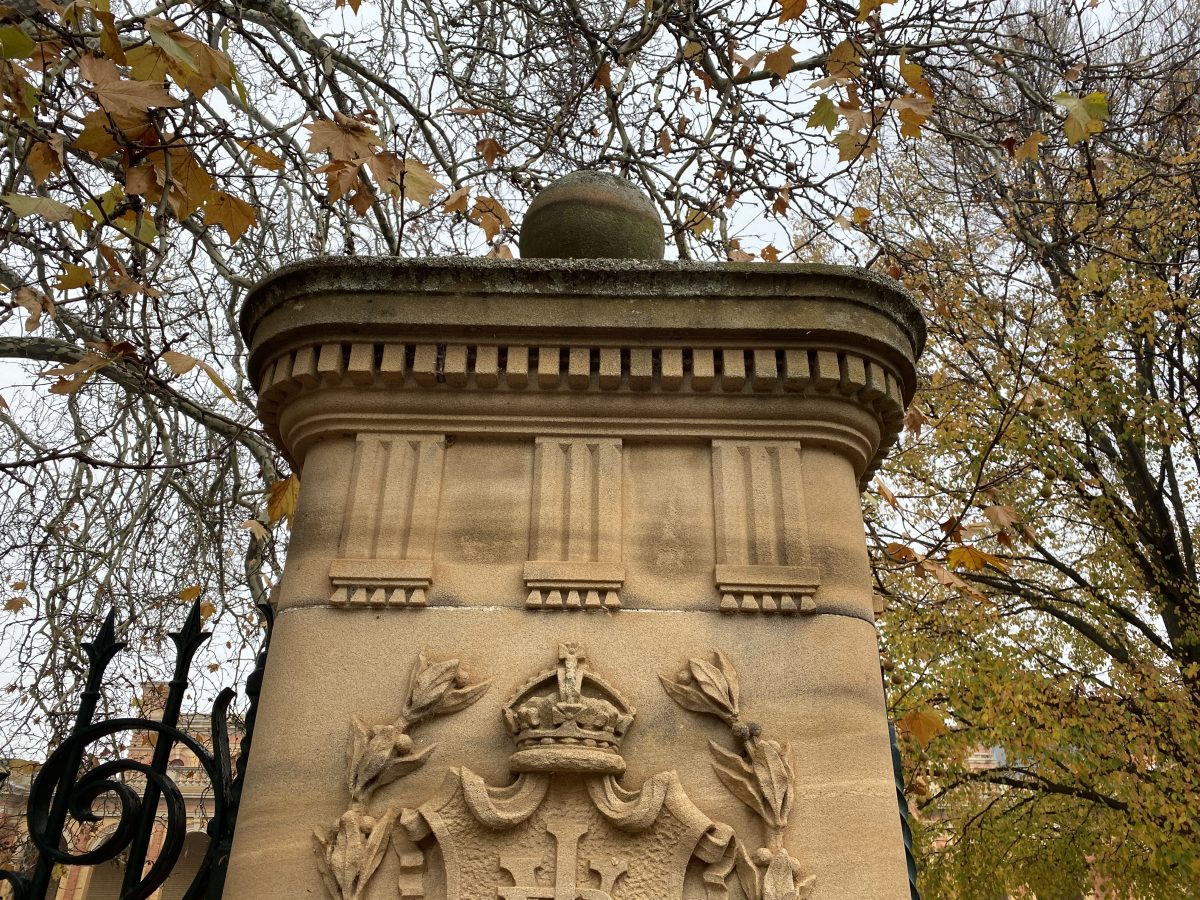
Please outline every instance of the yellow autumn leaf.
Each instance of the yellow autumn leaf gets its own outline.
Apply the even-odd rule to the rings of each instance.
[[[865,22],[869,15],[885,5],[895,3],[897,0],[860,0],[858,16],[856,22]]]
[[[86,267],[67,263],[63,263],[63,272],[55,282],[55,287],[59,290],[66,290],[83,287],[92,283],[94,279],[91,270]]]
[[[200,616],[202,621],[205,621],[212,617],[216,610],[215,604],[212,601],[206,600],[201,603],[199,609]]]
[[[47,197],[10,194],[0,195],[0,201],[7,205],[18,218],[24,218],[35,215],[40,216],[48,222],[60,222],[70,220],[77,211],[74,207]]]
[[[707,213],[700,209],[689,208],[686,216],[684,220],[684,226],[690,230],[695,236],[700,236],[713,230],[713,220]]]
[[[269,523],[273,525],[286,518],[288,527],[291,527],[297,505],[300,486],[299,477],[293,473],[286,478],[275,482],[268,487],[267,494],[267,508]]]
[[[951,568],[961,568],[971,572],[978,572],[990,566],[1006,574],[1010,571],[1010,564],[1001,558],[972,546],[965,545],[952,548],[947,555],[947,561]]]
[[[823,128],[831,133],[836,129],[838,121],[837,109],[828,95],[822,94],[818,99],[815,107],[806,124],[807,128]]]
[[[211,365],[187,354],[174,351],[165,351],[162,355],[163,360],[174,374],[180,375],[185,374],[198,366],[208,377],[217,388],[232,402],[236,402],[236,396]]]
[[[179,598],[185,602],[191,602],[196,600],[201,594],[201,588],[196,585],[190,585],[180,590],[178,594]]]
[[[779,0],[781,8],[781,12],[777,21],[781,23],[799,18],[805,10],[807,5],[807,0]]]
[[[1055,96],[1055,101],[1066,110],[1067,114],[1064,123],[1064,129],[1069,144],[1073,145],[1087,140],[1091,135],[1101,132],[1109,116],[1108,99],[1104,92],[1096,91],[1082,97],[1064,91]]]
[[[1017,162],[1036,161],[1038,157],[1040,144],[1047,140],[1047,136],[1039,131],[1035,131],[1019,145],[1013,151],[1013,157]]]
[[[782,47],[766,55],[763,61],[763,69],[782,79],[787,76],[790,72],[796,51],[790,44],[786,44]]]
[[[899,719],[899,724],[904,731],[914,737],[924,750],[937,737],[949,731],[942,716],[936,712],[928,711],[911,711]]]

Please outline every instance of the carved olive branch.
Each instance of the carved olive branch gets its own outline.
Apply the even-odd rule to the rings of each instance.
[[[392,724],[371,725],[353,716],[347,759],[348,766],[347,785],[352,804],[327,832],[314,831],[314,850],[325,887],[334,900],[360,900],[383,857],[397,812],[391,809],[378,819],[368,813],[369,802],[378,789],[421,768],[435,751],[437,743],[416,752],[409,730],[425,720],[461,710],[475,703],[490,686],[490,679],[473,683],[457,659],[431,663],[422,652],[409,676],[402,713]]]
[[[742,720],[740,706],[740,679],[732,662],[722,651],[714,651],[714,664],[697,658],[689,659],[686,667],[673,680],[660,675],[660,681],[670,698],[684,709],[716,717],[726,723],[740,746],[740,752],[731,752],[713,741],[709,742],[715,772],[727,789],[763,821],[768,843],[751,856],[739,845],[737,871],[748,894],[758,900],[802,900],[810,895],[816,876],[805,876],[799,861],[791,857],[783,846],[783,836],[789,820],[794,798],[794,763],[790,744],[762,738],[760,725]]]

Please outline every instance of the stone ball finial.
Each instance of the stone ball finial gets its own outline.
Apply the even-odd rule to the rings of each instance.
[[[664,257],[665,243],[662,223],[650,199],[630,182],[612,174],[590,171],[576,171],[560,178],[537,194],[526,213],[521,229],[519,245],[521,258],[594,258],[660,260]]]

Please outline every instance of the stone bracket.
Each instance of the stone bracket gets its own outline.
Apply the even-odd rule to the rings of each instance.
[[[424,607],[427,603],[427,592],[432,580],[432,560],[337,559],[332,561],[329,576],[334,588],[330,601],[331,605],[345,607]]]
[[[623,565],[608,562],[558,561],[534,561],[525,562],[523,577],[529,592],[525,607],[532,609],[614,609],[620,607],[619,591],[623,584],[625,575]]]
[[[718,590],[721,595],[720,609],[722,613],[752,613],[811,614],[817,610],[813,597],[821,582],[817,568],[798,566],[757,566],[717,565],[714,573]]]

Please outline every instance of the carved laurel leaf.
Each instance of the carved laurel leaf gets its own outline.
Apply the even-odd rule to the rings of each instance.
[[[720,716],[728,721],[736,719],[739,714],[738,698],[736,692],[720,668],[696,658],[689,659],[689,668],[695,684],[720,712]]]
[[[344,900],[340,885],[331,867],[331,847],[330,836],[325,835],[321,830],[313,830],[313,845],[322,882],[328,894],[336,900]]]
[[[490,688],[491,678],[484,681],[451,690],[445,694],[435,710],[435,714],[444,715],[456,712],[473,704]]]
[[[771,860],[763,880],[762,889],[762,900],[799,900],[791,860],[786,850],[778,850]]]
[[[735,862],[735,870],[744,896],[753,900],[758,900],[761,896],[762,874],[759,867],[755,865],[740,839],[737,843]]]
[[[387,812],[377,820],[371,829],[363,850],[363,861],[354,897],[355,900],[362,896],[370,879],[380,864],[385,853],[392,831],[392,827],[399,810],[394,809]]]
[[[740,700],[740,679],[734,665],[727,655],[718,649],[715,654],[718,666],[728,683],[733,709],[738,711]]]
[[[392,724],[379,726],[368,726],[355,716],[352,723],[352,737],[349,758],[348,786],[352,798],[357,802],[365,802],[377,788],[404,773],[389,774],[398,760],[407,758],[412,748],[412,739],[405,734],[400,726]]]
[[[338,819],[332,831],[327,836],[314,832],[314,847],[323,882],[334,900],[360,900],[368,883],[381,862],[398,810],[392,810],[377,820],[356,807],[352,807]]]
[[[789,744],[781,744],[775,741],[759,739],[750,745],[749,750],[758,791],[771,814],[766,820],[773,826],[781,828],[787,825],[792,803],[794,774],[791,759],[791,749]]]
[[[713,768],[718,777],[730,792],[759,816],[769,822],[771,813],[759,791],[754,770],[741,756],[727,751],[711,740],[709,745],[714,758]]]
[[[413,724],[433,713],[445,696],[453,687],[455,679],[458,675],[459,661],[455,659],[430,663],[422,652],[419,657],[411,677],[403,715],[409,724]]]
[[[724,713],[713,705],[710,699],[691,683],[683,684],[660,675],[659,679],[664,689],[673,701],[685,709],[692,711],[716,716],[724,719]]]
[[[415,771],[423,766],[436,749],[438,745],[434,743],[418,752],[396,757],[390,760],[383,770],[378,773],[371,787],[372,792],[376,789],[390,783]]]

